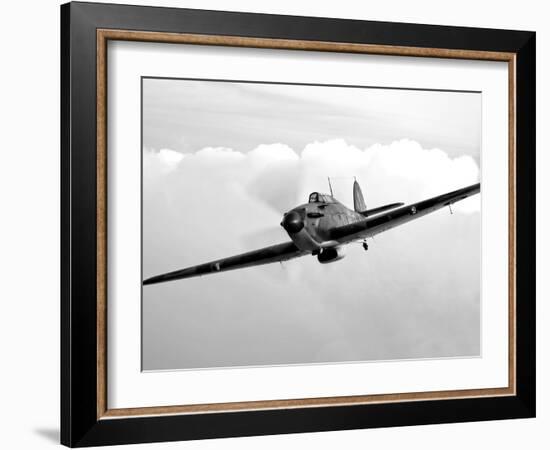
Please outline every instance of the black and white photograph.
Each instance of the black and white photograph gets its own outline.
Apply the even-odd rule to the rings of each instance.
[[[482,92],[475,91],[410,89],[364,86],[272,83],[264,80],[229,80],[141,77],[142,172],[142,371],[154,371],[346,363],[419,359],[474,358],[481,357],[481,206],[483,187],[480,179]]]

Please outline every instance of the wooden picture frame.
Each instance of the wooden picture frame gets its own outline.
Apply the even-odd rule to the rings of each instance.
[[[61,442],[69,447],[318,431],[531,417],[535,414],[535,33],[530,32],[226,12],[85,3],[76,2],[61,6],[61,206]],[[107,135],[106,101],[107,95],[107,44],[109,40],[191,44],[312,51],[505,61],[509,71],[509,167],[509,343],[509,384],[504,388],[276,400],[120,409],[110,409],[107,404],[107,367],[106,356],[107,328],[106,285],[107,263],[106,181]]]

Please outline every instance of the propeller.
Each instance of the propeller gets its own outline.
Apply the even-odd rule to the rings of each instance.
[[[243,235],[243,244],[248,247],[256,247],[268,245],[287,240],[289,237],[287,233],[291,233],[292,234],[300,232],[304,227],[304,216],[298,211],[290,211],[283,216],[280,226],[268,226]]]
[[[279,217],[290,208],[304,200],[299,198],[299,176],[298,169],[287,165],[264,170],[260,175],[255,178],[248,184],[246,189],[250,196],[259,201],[273,211]]]
[[[287,241],[289,238],[284,229],[276,225],[271,225],[246,233],[242,234],[242,242],[245,248],[252,248],[261,247]]]

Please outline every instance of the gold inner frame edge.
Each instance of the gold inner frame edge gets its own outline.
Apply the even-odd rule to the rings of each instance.
[[[508,396],[516,395],[516,202],[515,141],[516,119],[516,53],[453,49],[398,46],[317,41],[309,41],[231,36],[169,33],[108,29],[98,29],[96,33],[97,41],[96,53],[97,111],[97,184],[96,188],[97,200],[96,210],[97,244],[97,420],[113,419],[125,417],[228,412],[336,406],[413,401]],[[227,46],[255,48],[389,55],[394,56],[427,57],[498,61],[508,62],[509,86],[508,134],[509,138],[508,150],[509,166],[508,201],[509,211],[508,215],[509,275],[508,297],[509,317],[508,323],[509,337],[508,341],[509,379],[508,387],[477,389],[327,397],[200,404],[109,409],[107,402],[107,218],[107,45],[109,40]]]

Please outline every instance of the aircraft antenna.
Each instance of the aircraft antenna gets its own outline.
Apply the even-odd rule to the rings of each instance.
[[[326,177],[328,178],[328,182],[330,191],[332,197],[334,196],[333,193],[331,182],[330,177]]]

